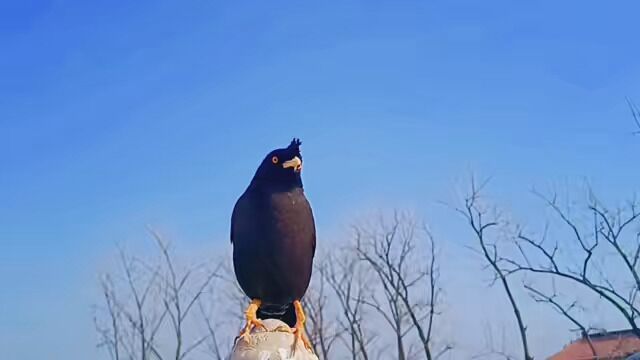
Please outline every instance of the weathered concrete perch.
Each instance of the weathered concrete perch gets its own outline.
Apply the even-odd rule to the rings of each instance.
[[[265,331],[262,329],[255,328],[251,331],[250,342],[240,339],[236,342],[229,360],[318,360],[318,357],[307,350],[300,340],[296,345],[295,353],[292,354],[294,339],[294,335],[292,334],[280,331],[272,331],[281,326],[287,326],[284,322],[274,319],[266,319],[262,321],[269,331]]]

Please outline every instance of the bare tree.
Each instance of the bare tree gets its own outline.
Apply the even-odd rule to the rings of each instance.
[[[624,207],[612,210],[605,207],[591,194],[589,203],[584,209],[583,215],[590,214],[591,222],[588,226],[583,226],[570,215],[570,209],[563,209],[560,205],[556,193],[549,197],[536,193],[552,211],[568,231],[569,237],[562,240],[562,244],[570,244],[574,246],[566,249],[572,256],[561,256],[560,241],[549,241],[546,230],[539,239],[521,229],[517,237],[517,245],[520,250],[521,258],[503,258],[510,266],[509,272],[522,272],[550,276],[557,279],[574,283],[591,292],[610,305],[626,320],[636,335],[640,336],[637,320],[640,310],[638,306],[638,294],[640,290],[640,277],[638,271],[640,256],[640,230],[631,231],[632,226],[640,223],[640,209],[636,200],[629,201]],[[620,281],[624,275],[630,281]],[[597,258],[603,260],[598,264]],[[546,295],[547,300],[553,296]]]
[[[492,270],[494,277],[494,284],[497,280],[501,285],[508,299],[515,318],[520,336],[522,346],[523,356],[524,360],[532,360],[533,358],[530,353],[527,335],[527,328],[525,324],[518,304],[513,293],[508,277],[512,273],[504,269],[501,265],[503,259],[499,254],[498,248],[495,241],[492,242],[487,239],[487,231],[498,226],[499,226],[499,215],[491,216],[487,221],[487,217],[491,215],[479,203],[481,191],[486,184],[486,181],[478,186],[473,178],[471,180],[471,188],[464,200],[464,208],[457,209],[460,214],[466,219],[474,234],[478,242],[482,256]]]
[[[95,322],[100,339],[99,346],[106,349],[113,360],[128,359],[162,359],[186,360],[193,351],[201,346],[213,336],[211,332],[198,336],[187,336],[185,327],[188,322],[193,323],[197,318],[192,315],[194,306],[199,305],[200,298],[211,288],[212,280],[218,276],[218,268],[210,269],[203,265],[190,266],[183,270],[179,270],[169,246],[157,233],[152,232],[161,260],[149,262],[139,258],[128,256],[124,250],[120,249],[120,272],[113,275],[108,274],[103,277],[101,284],[104,301],[104,306],[97,308]],[[174,343],[173,351],[166,351],[166,343]],[[163,337],[163,347],[157,341],[158,337]]]
[[[339,339],[343,341],[348,350],[349,355],[354,360],[359,359],[370,360],[369,346],[374,337],[372,330],[367,329],[363,321],[366,314],[363,306],[365,300],[369,295],[368,282],[359,262],[351,251],[343,251],[333,256],[328,256],[319,269],[321,277],[325,279],[333,291],[338,303],[339,313],[337,317],[340,328]]]
[[[101,289],[105,304],[105,308],[104,309],[107,317],[105,325],[100,325],[100,323],[96,317],[94,317],[94,321],[100,340],[98,344],[98,348],[106,348],[112,360],[121,360],[121,346],[122,337],[121,330],[123,319],[119,310],[119,306],[116,302],[116,296],[111,278],[109,276],[105,276],[101,281]]]
[[[223,350],[224,347],[220,344],[218,335],[215,329],[216,326],[211,319],[210,315],[208,315],[204,305],[202,299],[198,299],[198,305],[202,319],[203,319],[209,336],[209,340],[207,344],[209,351],[215,360],[221,360],[226,359],[230,356]]]
[[[157,232],[150,230],[161,252],[164,262],[165,270],[162,277],[163,300],[163,304],[169,317],[175,337],[175,354],[173,358],[176,360],[182,360],[191,352],[207,341],[209,334],[206,334],[197,338],[190,344],[185,343],[184,329],[185,321],[188,317],[194,306],[207,289],[215,277],[219,277],[220,264],[212,271],[207,271],[206,266],[204,264],[185,269],[182,273],[179,273],[174,264],[168,245]],[[187,285],[194,272],[203,270],[205,271],[204,278],[192,289]]]
[[[382,305],[375,293],[370,300],[366,299],[362,301],[378,312],[390,326],[395,334],[398,360],[408,359],[408,354],[404,338],[413,330],[417,335],[426,359],[430,360],[437,359],[452,348],[449,343],[433,354],[432,341],[434,325],[441,290],[438,284],[439,268],[436,261],[435,244],[433,237],[424,224],[417,221],[415,217],[396,211],[392,217],[386,218],[382,216],[373,224],[362,224],[354,226],[356,249],[359,259],[369,266],[377,276],[386,304]]]
[[[575,300],[568,305],[561,304],[557,297],[559,297],[555,289],[555,283],[553,287],[553,292],[550,296],[529,284],[524,284],[525,289],[529,291],[530,295],[536,302],[550,305],[551,307],[574,325],[580,333],[587,343],[593,356],[596,357],[597,353],[590,336],[590,328],[588,328],[571,312],[579,306],[577,299]]]
[[[316,266],[315,274],[319,274],[312,279],[311,286],[307,292],[303,300],[303,304],[307,310],[306,313],[308,321],[309,331],[309,338],[314,347],[314,351],[322,359],[330,359],[330,353],[335,342],[341,335],[342,331],[338,330],[329,307],[329,299],[326,293],[327,279],[322,275],[325,264],[319,259],[321,263]]]
[[[481,352],[471,357],[472,360],[491,359],[514,360],[518,359],[506,350],[507,341],[505,332],[505,328],[501,328],[500,337],[499,339],[495,339],[494,332],[490,323],[485,323],[484,339],[486,351]]]
[[[106,348],[114,359],[149,359],[153,356],[161,358],[155,341],[166,315],[165,311],[148,300],[157,295],[159,268],[151,268],[138,259],[127,256],[123,249],[119,250],[122,273],[115,276],[105,275],[101,282],[102,290],[105,303],[105,310],[108,315],[108,321],[101,321],[96,313],[95,322],[100,338],[99,346]],[[115,278],[121,282],[116,284]]]
[[[353,244],[325,256],[318,254],[312,283],[303,301],[307,311],[309,332],[318,356],[324,360],[345,355],[352,359],[375,360],[390,355],[389,350],[373,345],[373,340],[380,334],[389,331],[376,329],[376,321],[388,321],[394,331],[397,348],[393,357],[407,360],[417,358],[438,359],[451,350],[451,345],[434,346],[441,298],[440,275],[434,239],[423,224],[397,212],[388,224],[384,218],[370,226],[357,226]],[[101,282],[103,301],[96,313],[95,323],[100,337],[100,346],[108,352],[113,360],[188,360],[205,351],[216,360],[226,359],[232,352],[236,324],[242,322],[246,298],[235,279],[230,261],[212,262],[216,267],[178,263],[171,247],[159,234],[151,231],[157,252],[148,259],[131,256],[120,250],[120,269],[104,276]],[[223,307],[232,311],[219,311]]]

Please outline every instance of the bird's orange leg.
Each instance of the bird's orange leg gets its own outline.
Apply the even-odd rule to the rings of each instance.
[[[305,316],[300,300],[294,301],[294,306],[296,317],[296,322],[294,330],[295,339],[294,341],[293,348],[295,351],[298,341],[301,340],[306,348],[313,353],[313,348],[311,343],[307,336],[305,329],[306,316]]]
[[[267,330],[267,329],[260,319],[257,318],[257,311],[261,304],[261,300],[257,299],[253,299],[248,307],[245,312],[246,324],[238,338],[243,339],[248,342],[250,333],[253,328],[258,327]]]

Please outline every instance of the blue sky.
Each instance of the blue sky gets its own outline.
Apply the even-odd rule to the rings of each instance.
[[[91,316],[100,264],[118,242],[146,241],[145,224],[154,224],[185,248],[226,246],[230,210],[266,151],[302,137],[305,157],[305,185],[314,206],[321,235],[330,236],[355,213],[374,207],[400,206],[420,209],[445,240],[462,244],[467,240],[448,234],[449,229],[463,226],[436,203],[455,190],[456,181],[474,171],[494,178],[494,197],[527,215],[524,198],[531,187],[560,183],[581,183],[584,179],[616,201],[638,190],[637,157],[640,139],[630,135],[634,128],[624,97],[640,100],[640,72],[637,18],[640,7],[636,2],[541,1],[536,3],[455,1],[329,1],[316,4],[285,2],[184,1],[25,1],[0,3],[0,284],[0,347],[7,358],[26,360],[46,358],[97,359]]]

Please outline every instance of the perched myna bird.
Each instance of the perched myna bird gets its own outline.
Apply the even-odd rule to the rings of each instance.
[[[316,244],[315,225],[311,207],[305,196],[301,179],[302,163],[299,139],[294,139],[288,147],[271,151],[261,163],[248,187],[235,204],[231,220],[231,241],[233,245],[233,259],[235,275],[245,294],[252,300],[245,313],[247,323],[240,335],[241,339],[247,337],[254,326],[265,328],[259,318],[274,318],[283,320],[291,325],[295,322],[294,329],[281,329],[295,334],[296,343],[301,339],[307,348],[312,349],[304,330],[305,316],[300,301],[307,289],[310,281]]]

